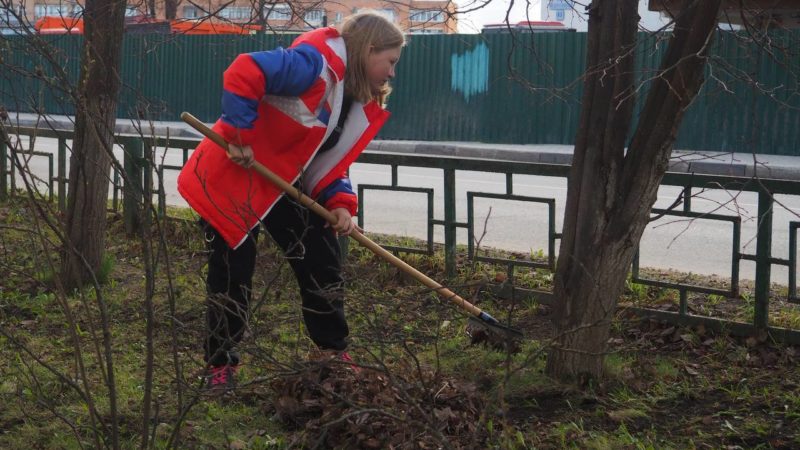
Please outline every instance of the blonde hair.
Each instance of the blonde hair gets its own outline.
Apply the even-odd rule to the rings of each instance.
[[[339,31],[345,42],[347,54],[347,70],[345,78],[345,94],[360,102],[367,103],[373,100],[383,104],[391,90],[388,81],[384,86],[381,93],[376,96],[372,91],[367,76],[367,63],[370,52],[379,52],[390,49],[401,47],[405,45],[405,37],[402,31],[396,25],[385,18],[373,12],[365,12],[353,15],[347,18],[340,27]]]

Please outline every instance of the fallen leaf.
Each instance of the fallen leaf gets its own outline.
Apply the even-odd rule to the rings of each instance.
[[[760,357],[756,356],[750,356],[748,353],[748,359],[747,357],[748,365],[754,367],[758,367],[762,366],[762,360]]]
[[[377,449],[382,448],[382,442],[377,439],[373,437],[362,442],[362,445],[367,448],[372,449]]]
[[[761,353],[761,357],[765,366],[774,366],[778,362],[779,358],[778,354],[774,351],[766,351],[766,350]]]
[[[244,441],[239,440],[235,440],[230,443],[229,448],[231,450],[243,450],[245,449],[247,445]]]
[[[445,408],[439,409],[434,409],[434,414],[438,420],[445,422],[454,417],[455,417],[455,415],[449,406]]]
[[[693,368],[689,366],[685,366],[684,368],[687,373],[693,376],[697,376],[701,374],[696,370]]]
[[[281,396],[275,403],[276,410],[284,416],[293,416],[299,409],[300,404],[295,398],[288,396]]]
[[[259,436],[263,436],[267,435],[267,434],[266,430],[261,429],[257,429],[250,432],[249,432],[247,436],[250,437]]]

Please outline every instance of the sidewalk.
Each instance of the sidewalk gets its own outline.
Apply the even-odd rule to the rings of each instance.
[[[556,164],[570,164],[572,159],[573,145],[534,144],[526,145],[481,143],[477,142],[423,141],[410,141],[376,140],[367,145],[367,151],[428,155]],[[673,150],[669,171],[675,172],[753,177],[800,180],[800,156],[792,156],[704,151]],[[131,119],[117,119],[116,132],[124,134],[140,134],[139,128],[144,127],[144,133],[179,138],[199,138],[200,134],[183,122],[154,122],[151,129],[149,123],[142,123],[138,127]],[[39,119],[38,126],[42,127],[72,130],[74,124],[72,118],[67,116],[49,116],[47,122]],[[37,125],[37,115],[10,113],[10,120],[17,126],[32,127]]]
[[[381,141],[374,141],[366,149],[383,152],[450,156],[455,157],[493,159],[525,162],[559,164],[571,164],[574,146],[568,145],[533,144],[529,145],[491,144],[472,142]],[[676,172],[736,176],[800,180],[800,156],[795,156],[674,150],[671,158],[669,172]]]

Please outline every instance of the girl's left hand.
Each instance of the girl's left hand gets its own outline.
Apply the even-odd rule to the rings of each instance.
[[[228,156],[230,160],[239,165],[245,168],[250,168],[253,164],[255,160],[253,151],[250,146],[239,147],[231,144],[228,144]]]
[[[350,213],[347,208],[336,208],[331,210],[331,213],[337,218],[337,223],[332,225],[335,231],[340,235],[347,236],[351,234],[353,230],[364,231],[359,227],[357,226]],[[326,227],[331,226],[331,224],[326,224]]]

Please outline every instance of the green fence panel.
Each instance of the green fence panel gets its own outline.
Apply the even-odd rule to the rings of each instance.
[[[205,121],[213,121],[219,114],[223,72],[238,54],[290,45],[293,35],[226,36],[222,35],[196,36],[166,35],[132,35],[126,37],[124,44],[126,58],[123,67],[123,79],[125,83],[120,104],[120,116],[125,117],[138,117],[156,120],[177,121],[182,111],[190,111]]]
[[[582,72],[585,44],[582,35],[572,33],[561,35],[549,34],[518,36],[498,34],[485,36],[473,35],[413,36],[403,56],[394,85],[396,89],[388,101],[393,117],[382,130],[380,137],[386,139],[477,141],[505,143],[543,143],[570,144],[574,137],[579,111],[580,84],[576,82]]]
[[[755,43],[743,43],[743,36],[735,33],[718,33],[706,73],[706,82],[702,91],[688,111],[676,143],[676,148],[764,153],[788,155],[800,155],[800,136],[797,125],[800,121],[800,97],[798,93],[798,76],[800,72],[800,55],[797,44],[800,37],[799,32],[777,31],[769,35],[773,48],[769,53]],[[754,85],[750,80],[757,80],[758,86]]]
[[[410,35],[388,105],[394,115],[381,132],[378,138],[435,141],[475,141],[518,144],[572,144],[578,126],[586,51],[586,33],[541,33],[533,34],[449,35]],[[679,149],[800,155],[800,101],[798,77],[800,70],[800,31],[776,31],[767,36],[774,47],[769,53],[742,34],[719,31],[713,44],[703,89],[688,110],[674,146]],[[119,116],[155,120],[177,121],[181,111],[190,111],[204,121],[211,122],[219,116],[222,73],[238,53],[289,46],[295,35],[203,36],[163,35],[127,35],[124,41]],[[74,86],[79,74],[82,36],[38,36],[34,38],[0,37],[0,101],[8,110],[25,112],[42,111],[53,114],[74,114],[69,87]],[[668,35],[640,34],[636,54],[636,78],[640,85],[635,112],[641,111],[650,81],[656,75],[668,43]]]
[[[0,102],[8,111],[31,112],[40,112],[59,115],[64,114],[74,114],[74,102],[71,97],[73,88],[77,81],[80,65],[80,50],[82,39],[78,36],[35,36],[31,38],[25,38],[13,36],[2,36],[0,41]]]

